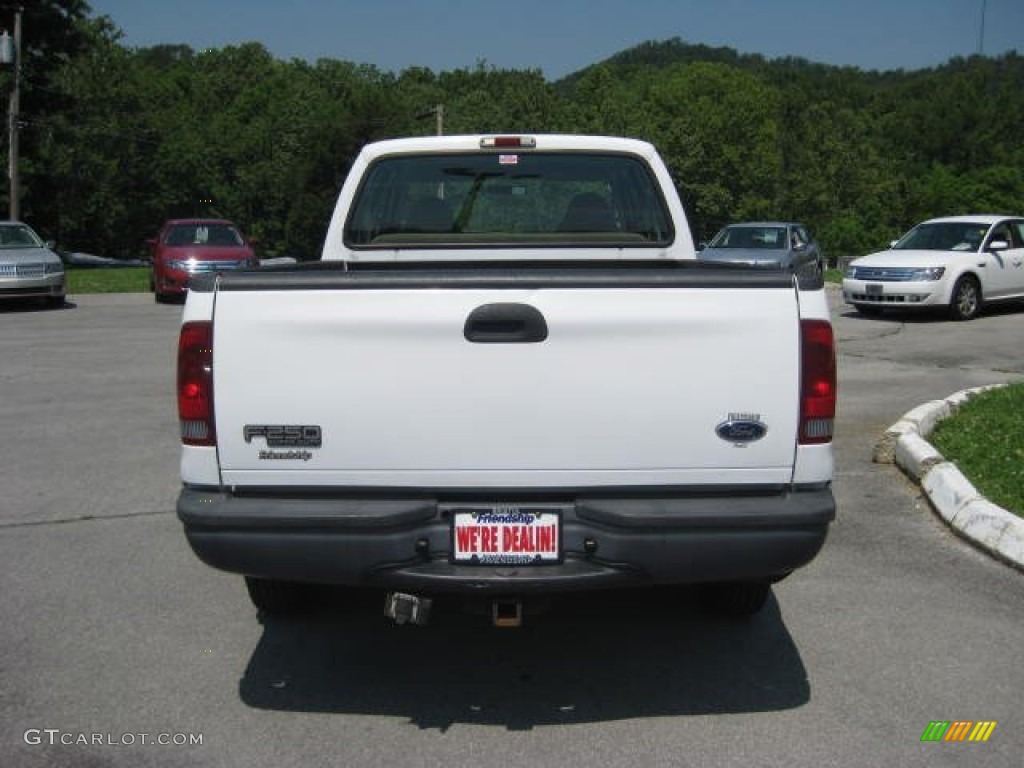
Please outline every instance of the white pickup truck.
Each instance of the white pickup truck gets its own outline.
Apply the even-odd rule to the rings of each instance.
[[[342,189],[319,262],[206,276],[193,283],[184,308],[178,363],[182,490],[176,507],[192,549],[208,565],[244,575],[255,606],[269,614],[299,608],[315,583],[381,591],[388,615],[399,621],[425,622],[431,600],[444,595],[476,596],[490,606],[496,624],[519,624],[532,597],[609,588],[697,585],[711,608],[739,616],[759,611],[773,583],[809,562],[821,548],[834,515],[832,434],[837,392],[833,332],[820,276],[698,262],[687,220],[669,172],[650,143],[620,138],[549,135],[404,138],[367,145],[358,156]]]

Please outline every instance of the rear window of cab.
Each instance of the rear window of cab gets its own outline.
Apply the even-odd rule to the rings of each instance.
[[[344,229],[345,245],[351,248],[454,247],[477,245],[547,247],[571,246],[662,247],[671,244],[674,234],[661,189],[645,161],[632,155],[511,151],[475,153],[406,155],[380,158],[370,166],[357,193]]]

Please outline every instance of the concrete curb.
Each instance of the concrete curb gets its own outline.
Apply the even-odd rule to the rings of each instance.
[[[963,403],[976,394],[1003,385],[993,385],[960,391],[945,399],[925,403],[908,412],[886,431],[875,447],[873,459],[876,463],[894,463],[920,485],[940,517],[959,534],[983,550],[1024,571],[1024,520],[984,499],[953,463],[948,461],[925,440],[938,422],[954,413]]]

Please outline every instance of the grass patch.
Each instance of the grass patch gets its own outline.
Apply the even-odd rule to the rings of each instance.
[[[1024,517],[1024,381],[978,394],[963,404],[954,416],[940,422],[928,439],[945,458],[955,463],[961,471],[987,499],[1019,516]]]
[[[829,283],[841,284],[843,278],[844,272],[842,269],[834,268],[826,268],[825,270],[824,277],[825,281]]]
[[[149,291],[149,276],[151,270],[147,267],[85,268],[67,267],[66,272],[66,290],[68,294],[101,293],[144,293]]]

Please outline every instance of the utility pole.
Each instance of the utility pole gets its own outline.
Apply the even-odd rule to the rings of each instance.
[[[13,83],[9,103],[8,126],[9,152],[9,165],[8,172],[10,185],[9,208],[9,218],[14,221],[20,218],[19,138],[20,86],[20,78],[22,39],[22,15],[23,9],[20,5],[15,11],[14,34],[12,41],[5,31],[0,39],[0,63],[12,65]]]
[[[428,110],[417,115],[416,116],[417,119],[423,119],[434,115],[436,122],[436,134],[439,136],[443,135],[444,108],[444,104],[438,104],[433,108]]]
[[[984,56],[984,47],[985,25],[986,8],[987,0],[982,0],[981,12],[981,16],[979,36],[978,52],[979,56]]]

